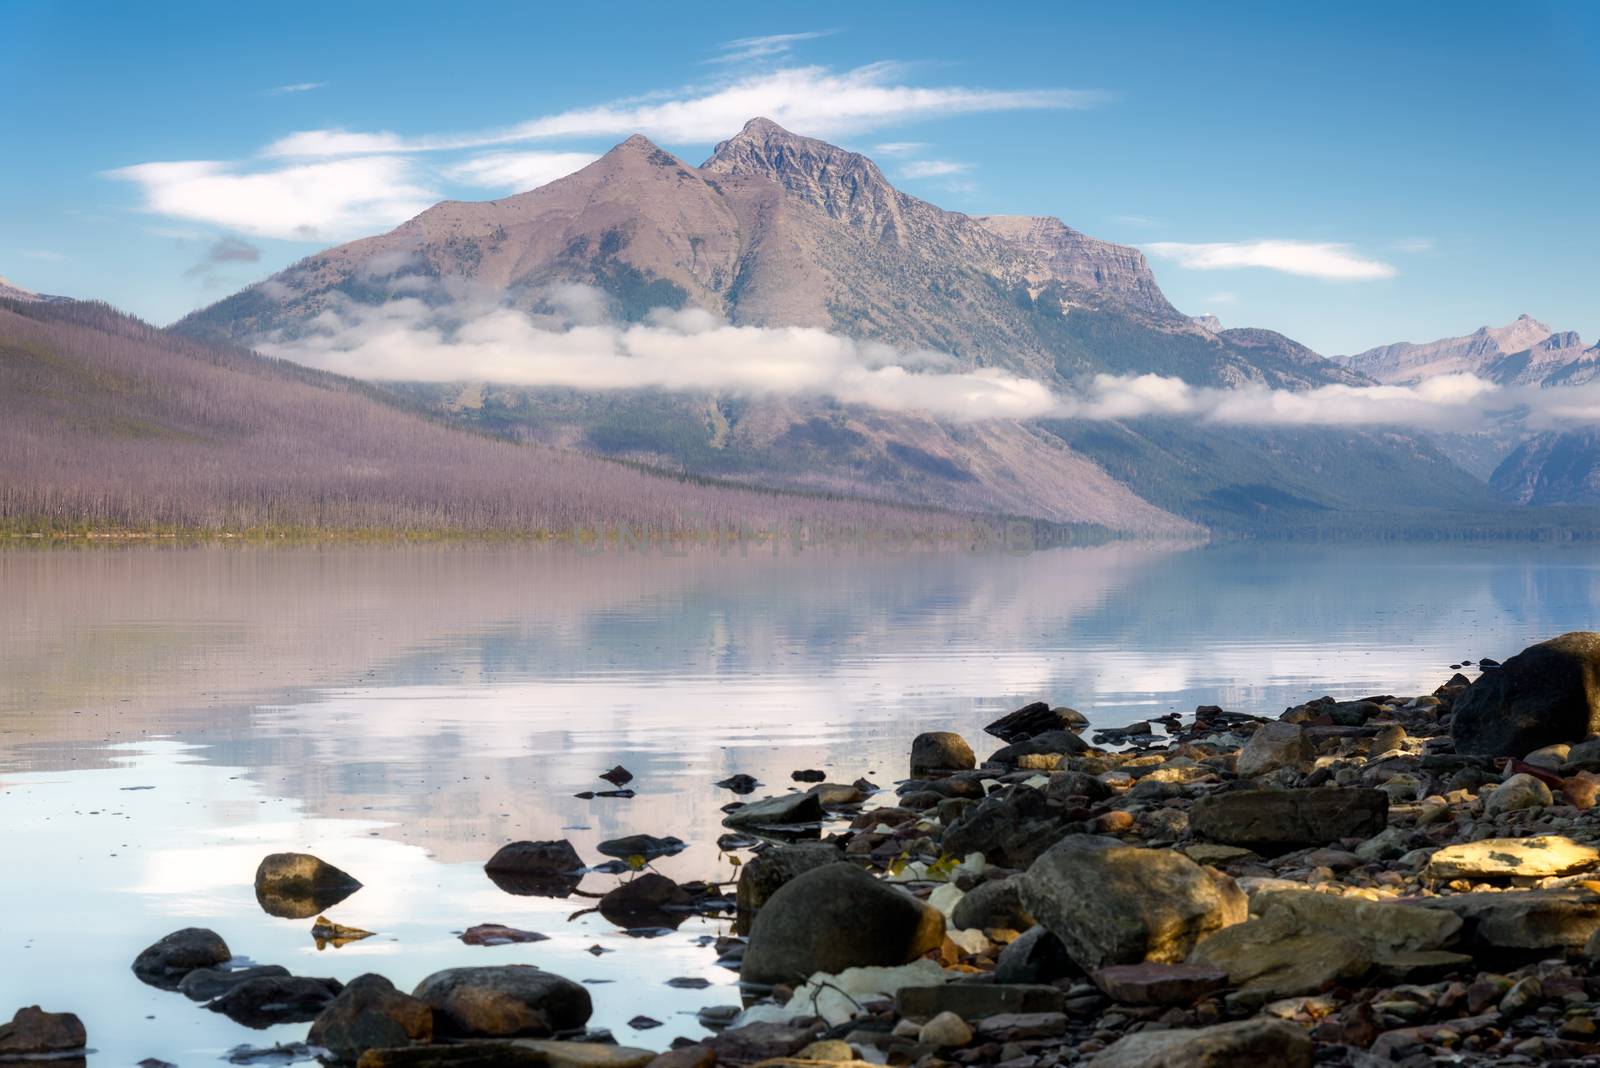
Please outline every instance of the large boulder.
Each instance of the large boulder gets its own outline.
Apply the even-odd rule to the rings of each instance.
[[[753,857],[740,868],[736,898],[741,927],[747,929],[755,914],[778,889],[804,872],[843,860],[841,852],[833,845],[822,843],[797,843],[775,847]]]
[[[842,862],[811,869],[793,878],[771,895],[754,919],[742,964],[741,979],[761,983],[777,983],[804,979],[819,971],[837,973],[852,967],[902,965],[941,945],[944,933],[943,914],[892,885],[880,881],[853,864]]]
[[[291,853],[271,854],[262,860],[255,874],[255,891],[258,902],[264,911],[279,918],[303,919],[315,916],[343,900],[361,888],[361,883],[349,874],[311,854]]]
[[[976,766],[976,757],[971,747],[961,735],[951,732],[926,732],[916,736],[912,742],[910,754],[910,772],[913,777],[929,771],[955,771],[971,769]]]
[[[1369,838],[1387,827],[1388,795],[1381,790],[1366,788],[1318,787],[1287,790],[1258,789],[1235,790],[1203,797],[1189,809],[1189,826],[1196,835],[1212,841],[1255,849],[1291,848],[1297,846],[1320,846],[1345,838]]]
[[[1261,1017],[1203,1028],[1144,1031],[1121,1038],[1088,1061],[1090,1068],[1235,1068],[1246,1065],[1259,1065],[1274,1068],[1311,1068],[1314,1054],[1313,1043],[1302,1028],[1286,1021]]]
[[[10,1022],[0,1025],[0,1062],[9,1062],[13,1059],[55,1059],[61,1055],[83,1050],[86,1044],[86,1031],[80,1019],[72,1013],[50,1013],[36,1005],[19,1009]]]
[[[1045,793],[1023,786],[1014,786],[1005,791],[990,795],[980,802],[966,808],[956,822],[945,829],[941,842],[944,853],[964,857],[972,853],[982,853],[989,862],[1009,867],[1025,868],[1064,836],[1083,827],[1064,820],[1061,810],[1051,805]]]
[[[565,897],[577,889],[585,866],[572,844],[566,840],[528,841],[512,842],[500,848],[484,866],[490,880],[506,892],[520,896]]]
[[[1065,730],[1050,730],[1009,744],[991,754],[988,763],[1015,767],[1026,757],[1058,756],[1063,758],[1087,751],[1091,747],[1077,733]]]
[[[431,974],[420,982],[411,994],[433,1009],[435,1032],[451,1035],[502,1037],[514,1035],[543,1036],[582,1028],[592,1013],[591,996],[582,985],[532,965],[512,965],[451,968]]]
[[[1295,724],[1277,721],[1269,721],[1260,725],[1236,756],[1235,770],[1240,777],[1251,778],[1287,767],[1300,771],[1309,770],[1315,759],[1316,751],[1304,728]]]
[[[1497,666],[1491,665],[1453,702],[1451,732],[1458,753],[1521,757],[1537,749],[1557,743],[1577,743],[1600,732],[1600,632],[1571,632],[1526,649]]]
[[[369,973],[356,978],[317,1016],[307,1037],[309,1044],[329,1049],[337,1061],[356,1061],[368,1049],[401,1047],[416,1043],[425,1044],[433,1040],[433,1011],[427,1003],[396,990],[386,977]]]
[[[1299,889],[1257,891],[1250,899],[1250,912],[1262,916],[1281,911],[1290,917],[1292,926],[1299,929],[1321,928],[1363,941],[1379,961],[1395,954],[1437,950],[1454,944],[1462,927],[1461,919],[1447,912],[1394,901],[1373,901],[1354,896],[1345,896]]]
[[[231,959],[232,953],[221,937],[212,930],[201,928],[185,928],[167,935],[141,952],[132,964],[132,970],[142,982],[164,989],[175,990],[190,972],[216,965]]]
[[[1090,971],[1110,965],[1143,962],[1176,963],[1185,959],[1201,937],[1247,919],[1248,899],[1229,876],[1195,863],[1176,851],[1136,848],[1114,839],[1087,835],[1065,837],[1028,868],[1022,883],[1021,904],[1060,939],[1077,965]]]

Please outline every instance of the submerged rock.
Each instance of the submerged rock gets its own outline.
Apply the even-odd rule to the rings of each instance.
[[[549,937],[540,933],[516,928],[496,923],[477,924],[461,933],[460,940],[466,945],[489,946],[546,941]]]
[[[436,1032],[455,1035],[498,1037],[517,1035],[544,1035],[580,1029],[593,1013],[590,995],[582,985],[529,965],[506,965],[446,969],[424,978],[411,995],[431,1006]]]
[[[282,1023],[311,1021],[331,1002],[344,987],[335,979],[298,977],[290,975],[253,978],[232,987],[206,1006],[213,1011],[218,1012],[245,1026],[258,1029]]]
[[[217,932],[201,928],[185,928],[167,935],[141,952],[132,965],[135,975],[146,984],[173,991],[189,973],[202,968],[208,968],[230,960],[233,954]]]
[[[1071,957],[1086,970],[1145,961],[1172,963],[1182,962],[1200,938],[1223,927],[1244,922],[1248,914],[1247,898],[1230,877],[1195,863],[1176,851],[1135,848],[1114,839],[1076,834],[1060,841],[1030,866],[1022,883],[1021,903],[1062,941]]]
[[[1454,701],[1451,734],[1458,753],[1520,757],[1542,747],[1560,743],[1577,743],[1600,732],[1600,632],[1571,632],[1530,647],[1497,666],[1491,666]]]
[[[808,793],[793,793],[764,799],[742,806],[726,816],[723,821],[724,825],[731,827],[778,827],[819,822],[824,818],[825,812],[818,798]]]
[[[860,966],[892,966],[906,963],[941,945],[945,923],[941,913],[901,890],[877,880],[854,864],[842,862],[811,869],[791,879],[767,900],[753,922],[740,976],[746,981],[776,983],[803,979],[818,971],[837,972]]]
[[[643,834],[638,834],[601,842],[595,849],[605,855],[625,860],[638,855],[647,861],[663,856],[675,855],[687,848],[686,843],[676,837],[659,837]]]
[[[264,965],[231,970],[207,967],[189,972],[177,986],[178,991],[195,1001],[208,1001],[247,981],[258,978],[285,977],[290,974],[286,968],[274,965]]]

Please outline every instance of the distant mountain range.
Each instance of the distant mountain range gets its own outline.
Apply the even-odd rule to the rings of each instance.
[[[46,303],[70,301],[74,298],[41,294],[17,285],[4,277],[0,277],[0,300],[6,300],[22,302],[42,302]]]
[[[1349,366],[1380,382],[1409,385],[1439,374],[1469,374],[1501,385],[1546,388],[1600,382],[1600,344],[1585,346],[1578,332],[1555,330],[1525,314],[1503,327],[1485,326],[1468,335],[1419,344],[1401,343],[1375,348],[1348,358]],[[1486,475],[1491,486],[1504,498],[1519,504],[1550,505],[1600,505],[1600,437],[1590,430],[1531,435],[1514,416],[1498,424],[1471,428],[1439,438],[1441,446],[1466,467]]]
[[[755,118],[696,168],[636,135],[574,175],[496,202],[443,202],[390,232],[318,253],[175,324],[179,334],[252,345],[291,342],[317,330],[318,317],[344,306],[465,288],[530,312],[543,312],[550,287],[577,282],[604,291],[617,318],[637,322],[654,308],[704,308],[737,325],[822,328],[849,337],[949,353],[965,368],[995,367],[1065,389],[1096,373],[1157,373],[1204,386],[1258,385],[1297,390],[1370,379],[1275,332],[1192,320],[1171,307],[1139,251],[1099,241],[1046,216],[965,216],[898,192],[870,159]],[[583,391],[468,383],[392,387],[442,417],[497,434],[758,485],[1095,524],[1139,534],[1188,534],[1202,528],[1264,536],[1352,536],[1378,529],[1429,532],[1505,525],[1496,496],[1424,436],[1397,430],[1252,430],[1157,419],[1108,423],[994,420],[965,424],[820,400],[646,391]]]

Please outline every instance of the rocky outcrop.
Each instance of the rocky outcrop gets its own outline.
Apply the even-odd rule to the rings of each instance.
[[[1521,757],[1542,747],[1558,743],[1576,743],[1600,732],[1600,632],[1571,632],[1530,647],[1498,665],[1489,665],[1454,703],[1451,735],[1458,753]]]

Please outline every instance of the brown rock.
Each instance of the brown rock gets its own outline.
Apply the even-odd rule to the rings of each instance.
[[[81,1050],[86,1046],[86,1031],[80,1019],[72,1013],[56,1013],[46,1012],[36,1005],[19,1009],[10,1022],[0,1026],[0,1062],[9,1058],[35,1057]]]
[[[1142,963],[1129,965],[1115,965],[1100,969],[1092,974],[1091,980],[1109,997],[1122,1004],[1145,1005],[1175,1005],[1188,1004],[1227,985],[1229,976],[1223,969],[1193,964],[1166,964]]]

